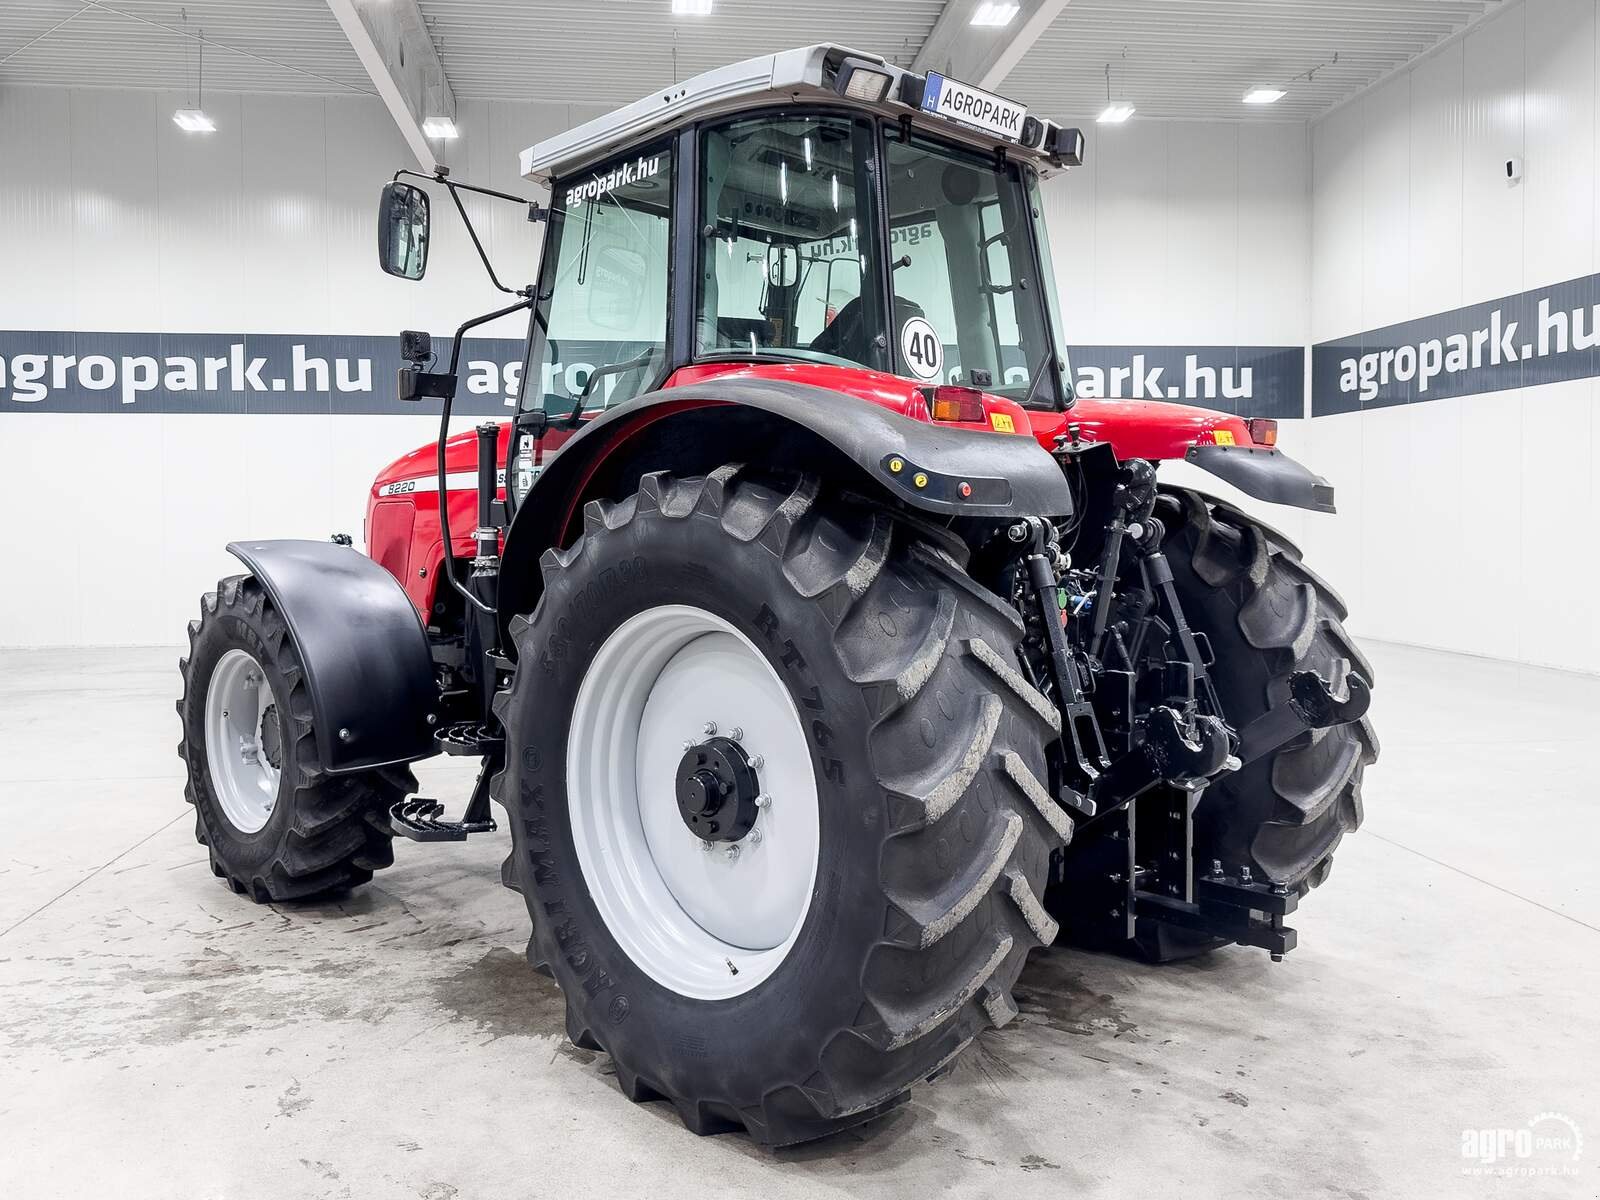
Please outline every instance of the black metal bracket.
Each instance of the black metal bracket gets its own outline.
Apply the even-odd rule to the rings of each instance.
[[[1361,674],[1347,668],[1344,673],[1343,694],[1336,693],[1332,684],[1312,670],[1297,671],[1291,677],[1288,701],[1271,708],[1253,721],[1240,733],[1238,757],[1244,766],[1274,751],[1294,738],[1311,730],[1336,726],[1360,719],[1369,709],[1371,697],[1370,685]]]
[[[1231,742],[1227,726],[1219,719],[1205,715],[1196,716],[1191,733],[1180,714],[1168,706],[1156,707],[1143,722],[1143,737],[1134,749],[1118,758],[1096,780],[1089,794],[1099,812],[1126,804],[1160,783],[1186,788],[1206,780],[1222,769],[1229,758]]]

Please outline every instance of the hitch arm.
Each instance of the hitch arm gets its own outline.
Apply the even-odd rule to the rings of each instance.
[[[1331,683],[1312,670],[1302,670],[1291,675],[1289,700],[1264,712],[1240,732],[1238,756],[1244,766],[1274,751],[1294,738],[1310,730],[1337,726],[1360,719],[1368,710],[1371,697],[1370,685],[1358,672],[1346,671],[1343,697],[1336,694]]]

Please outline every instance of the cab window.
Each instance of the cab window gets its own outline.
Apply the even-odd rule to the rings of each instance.
[[[670,148],[663,146],[610,163],[557,183],[553,189],[550,234],[541,275],[541,309],[548,323],[534,377],[547,410],[566,413],[584,392],[584,408],[611,407],[657,384],[666,364],[670,246],[669,238],[673,167]]]
[[[886,129],[886,172],[890,214],[890,255],[899,371],[932,382],[963,384],[1046,407],[1055,404],[1059,382],[1032,252],[1030,210],[1017,166],[895,129]],[[1034,388],[1034,375],[1043,368],[1045,375]]]
[[[834,364],[880,366],[886,361],[877,291],[872,194],[867,167],[873,155],[870,123],[842,116],[778,116],[769,114],[717,126],[702,134],[702,230],[696,335],[698,356],[706,359],[723,354],[761,355]]]

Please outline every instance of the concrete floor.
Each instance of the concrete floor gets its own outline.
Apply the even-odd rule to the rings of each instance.
[[[1600,681],[1379,644],[1376,716],[1385,756],[1367,783],[1367,828],[1341,850],[1332,881],[1296,915],[1302,946],[1281,965],[1237,947],[1188,965],[1155,969],[1059,949],[1035,956],[1020,981],[1021,1020],[982,1038],[953,1074],[880,1123],[793,1151],[765,1154],[740,1136],[695,1139],[662,1104],[634,1106],[621,1097],[604,1058],[564,1042],[559,995],[522,960],[526,918],[519,898],[498,886],[502,837],[437,848],[400,843],[397,867],[338,902],[256,908],[212,879],[181,793],[174,651],[0,652],[0,1196],[241,1197],[719,1196],[1059,1196],[1404,1197],[1594,1195],[1600,1182],[1600,1040],[1594,1028],[1600,984],[1599,813],[1591,773],[1600,745]],[[1592,1139],[1573,1176],[1463,1178],[1462,1130],[1516,1128],[1550,1110],[1568,1114]],[[423,767],[424,788],[459,799],[462,772]],[[1559,1157],[1544,1151],[1511,1167],[1552,1166]]]

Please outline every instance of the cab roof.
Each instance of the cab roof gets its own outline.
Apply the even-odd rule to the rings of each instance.
[[[1003,147],[1012,156],[1031,163],[1043,174],[1081,163],[1083,140],[1079,132],[1027,114],[1021,105],[933,73],[921,75],[898,68],[881,57],[832,44],[818,44],[753,58],[706,72],[527,148],[520,155],[521,174],[541,186],[693,121],[709,116],[783,103],[829,103],[906,119],[985,149]],[[1003,117],[986,128],[973,121],[929,111],[941,92],[966,98],[973,114],[999,111]],[[1016,130],[1016,137],[992,131],[1009,120]]]

